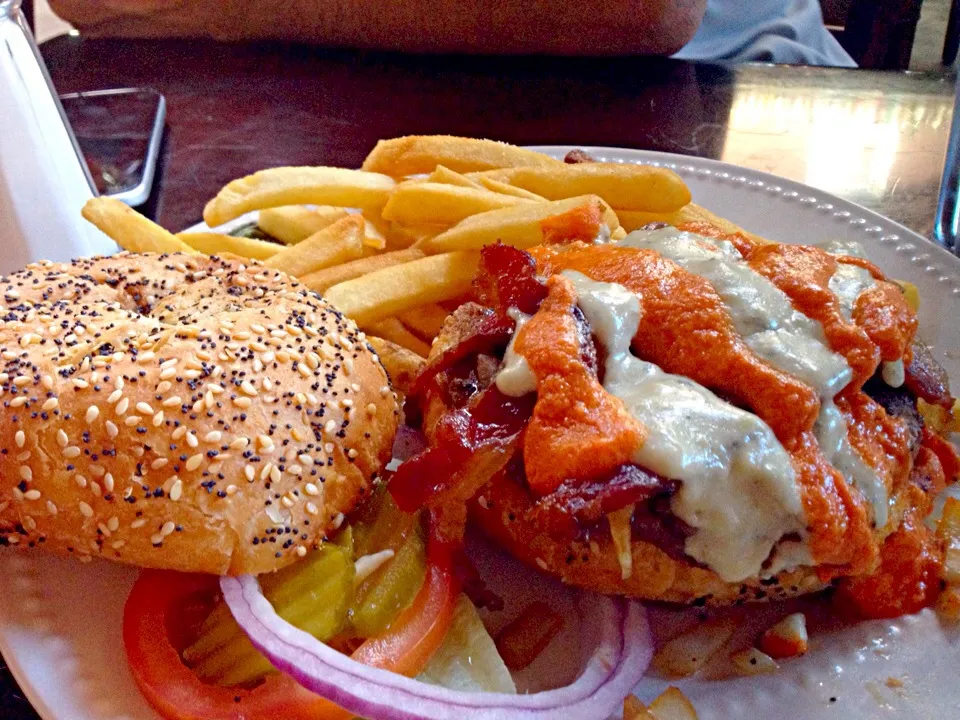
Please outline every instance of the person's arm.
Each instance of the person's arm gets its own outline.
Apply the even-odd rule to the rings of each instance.
[[[702,18],[706,0],[610,0],[597,4],[567,0],[50,0],[54,11],[88,35],[139,37],[213,37],[226,40],[267,39],[297,40],[332,46],[423,52],[534,53],[573,55],[640,54],[672,54],[692,37]]]

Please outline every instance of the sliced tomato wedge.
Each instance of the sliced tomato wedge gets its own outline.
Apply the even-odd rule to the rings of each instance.
[[[185,642],[187,629],[202,611],[205,597],[209,602],[218,585],[215,577],[165,571],[144,571],[135,584],[125,606],[123,628],[124,644],[133,677],[148,702],[169,720],[277,720],[341,720],[352,715],[330,702],[305,690],[290,677],[280,674],[270,676],[252,689],[227,688],[204,683],[181,660],[179,649]],[[419,673],[442,642],[450,625],[459,589],[453,575],[450,548],[431,537],[427,551],[427,573],[422,587],[411,606],[404,611],[384,634],[365,641],[351,656],[359,662],[409,676]]]

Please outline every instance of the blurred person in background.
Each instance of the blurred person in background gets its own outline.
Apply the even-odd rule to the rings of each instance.
[[[857,65],[825,27],[821,7],[818,0],[707,0],[706,10],[699,28],[693,38],[674,56],[681,59],[744,62],[749,61],[846,67]]]
[[[55,12],[87,35],[126,37],[208,37],[232,41],[269,39],[300,41],[328,46],[420,52],[455,52],[505,54],[527,53],[567,55],[675,54],[679,58],[720,61],[758,61],[853,66],[853,62],[825,29],[817,0],[607,0],[599,4],[552,0],[255,0],[49,0]]]

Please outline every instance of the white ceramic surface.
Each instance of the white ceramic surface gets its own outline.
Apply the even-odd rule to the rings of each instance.
[[[702,720],[754,718],[793,720],[901,718],[960,718],[960,632],[942,626],[932,611],[905,618],[840,627],[825,614],[822,606],[808,600],[763,609],[739,634],[745,637],[776,615],[798,606],[808,611],[812,627],[811,652],[802,658],[784,663],[779,673],[748,679],[694,679],[678,683],[693,700]],[[4,551],[0,553],[0,648],[27,696],[46,720],[154,720],[158,717],[139,696],[127,670],[121,643],[120,622],[124,601],[137,571],[101,562],[84,563],[39,554]],[[830,238],[861,240],[872,259],[889,275],[917,283],[922,297],[920,337],[935,346],[936,355],[953,377],[960,378],[960,260],[901,226],[863,208],[798,183],[722,163],[659,153],[603,148],[585,148],[600,160],[660,164],[675,170],[690,184],[695,201],[759,234],[783,242],[812,242]],[[497,554],[480,563],[488,577],[496,570],[496,587],[508,588],[508,608],[522,607],[519,597],[535,598],[555,592],[560,606],[569,604],[568,593],[546,578],[535,578]],[[572,623],[518,681],[520,687],[535,688],[571,671],[570,658],[578,657],[576,629]],[[652,611],[656,635],[666,637],[691,619],[691,612]],[[636,690],[647,700],[664,688],[665,681],[649,676]],[[541,148],[561,157],[569,148]],[[490,619],[492,625],[502,625],[504,617]]]

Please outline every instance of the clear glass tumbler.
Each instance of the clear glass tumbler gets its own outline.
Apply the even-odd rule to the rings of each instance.
[[[20,11],[20,0],[0,0],[0,275],[39,259],[68,260],[74,257],[116,252],[117,248],[113,242],[81,218],[80,211],[85,201],[94,196],[94,186],[29,29]]]

